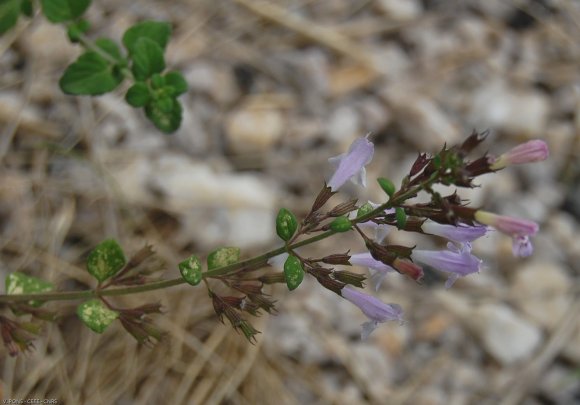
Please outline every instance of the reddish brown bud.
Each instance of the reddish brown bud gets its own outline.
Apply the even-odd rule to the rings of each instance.
[[[258,278],[258,280],[264,284],[266,284],[285,283],[285,276],[283,272],[278,272],[280,273],[271,273],[263,275]]]
[[[420,153],[417,158],[413,164],[409,174],[412,177],[421,172],[430,161],[432,159],[425,153]]]
[[[400,273],[405,275],[418,282],[421,280],[424,274],[422,268],[409,260],[396,258],[393,262],[392,268],[393,267]]]

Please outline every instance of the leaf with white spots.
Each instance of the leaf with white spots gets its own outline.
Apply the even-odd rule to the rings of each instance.
[[[83,323],[92,330],[97,333],[103,333],[108,326],[119,316],[119,312],[107,308],[103,302],[94,298],[93,300],[87,301],[81,304],[77,308],[77,314]]]
[[[222,247],[210,253],[207,258],[208,270],[210,270],[226,266],[235,263],[239,261],[240,253],[240,248],[234,247]]]
[[[87,262],[87,266],[88,272],[101,282],[111,277],[121,270],[125,264],[126,260],[122,249],[116,240],[106,240],[95,247],[88,257]]]
[[[200,259],[197,256],[193,255],[187,259],[183,261],[178,265],[180,272],[182,276],[186,282],[192,285],[197,285],[201,282],[202,278],[202,268]]]
[[[51,291],[54,289],[54,285],[51,283],[35,277],[28,276],[20,272],[9,273],[5,282],[6,290],[7,295],[29,294],[40,293]],[[38,307],[44,303],[41,301],[33,300],[28,303],[33,306]]]

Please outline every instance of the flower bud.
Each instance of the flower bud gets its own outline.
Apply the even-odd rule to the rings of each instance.
[[[300,261],[296,256],[290,255],[286,260],[284,264],[284,273],[287,286],[290,291],[294,290],[300,285],[303,280],[304,276],[304,271],[302,265]]]
[[[390,197],[396,192],[394,184],[388,179],[382,177],[377,179],[377,181],[385,193]]]
[[[284,208],[281,208],[277,215],[276,222],[276,231],[279,237],[286,242],[290,240],[297,230],[298,224],[297,220],[294,214],[290,211]]]

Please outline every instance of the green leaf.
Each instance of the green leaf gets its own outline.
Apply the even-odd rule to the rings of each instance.
[[[403,208],[399,207],[395,207],[395,215],[397,223],[397,228],[402,230],[405,226],[407,221],[407,217],[405,212]]]
[[[138,82],[129,88],[126,94],[125,99],[129,105],[136,108],[143,107],[148,103],[151,97],[150,91],[148,87],[144,82]]]
[[[41,1],[43,13],[49,21],[56,23],[73,20],[81,16],[89,6],[92,0],[43,0]]]
[[[77,308],[77,314],[83,323],[93,331],[97,333],[103,333],[108,326],[119,316],[119,313],[106,307],[104,303],[97,299],[92,299],[94,300],[87,301],[81,304]]]
[[[72,64],[66,70],[60,80],[59,84],[63,92],[74,95],[99,95],[114,90],[122,81],[123,77],[117,69],[101,56],[95,52],[90,51],[83,54]]]
[[[0,3],[0,35],[4,33],[10,29],[16,24],[21,11],[21,0],[2,0]]]
[[[382,177],[377,179],[378,182],[380,186],[390,198],[395,192],[395,187],[393,183],[388,179]]]
[[[18,272],[14,272],[7,275],[5,282],[6,292],[9,295],[28,294],[41,293],[51,291],[54,289],[54,285],[51,283],[35,277],[25,275],[24,273]],[[28,302],[31,306],[38,307],[42,305],[42,301],[33,300]]]
[[[122,41],[127,50],[132,54],[137,42],[140,38],[147,38],[155,42],[163,51],[169,40],[171,33],[171,26],[168,22],[149,21],[146,21],[136,24],[127,30],[124,35]]]
[[[80,41],[80,36],[88,31],[90,27],[90,23],[84,19],[79,20],[73,23],[68,26],[67,34],[71,42],[75,43]]]
[[[330,229],[336,232],[345,232],[349,231],[352,227],[352,224],[350,220],[345,216],[341,216],[332,221],[330,225]]]
[[[175,97],[187,92],[188,88],[188,84],[183,76],[180,72],[172,71],[164,75],[165,81],[165,85],[171,87],[170,94]]]
[[[110,239],[102,242],[92,250],[87,259],[87,268],[90,274],[100,282],[104,281],[117,273],[125,265],[126,261],[123,251],[117,241]]]
[[[110,39],[106,38],[100,38],[95,41],[96,46],[106,53],[112,58],[117,61],[122,65],[127,65],[127,61],[122,54],[119,45],[114,41]]]
[[[229,265],[235,263],[239,261],[240,253],[240,248],[236,247],[223,247],[215,250],[209,254],[207,260],[208,270],[211,270]]]
[[[202,278],[202,268],[200,259],[197,256],[193,255],[187,259],[183,261],[178,265],[180,272],[182,276],[186,282],[192,285],[197,285],[201,282]]]
[[[145,106],[145,111],[146,115],[154,124],[157,128],[166,133],[171,133],[177,130],[181,124],[182,116],[182,108],[177,100],[173,99],[173,109],[169,112],[163,111],[162,106],[158,105],[158,100],[153,100]]]
[[[282,240],[286,241],[290,240],[296,231],[298,224],[297,220],[294,214],[290,211],[284,208],[281,208],[277,215],[276,222],[276,231],[278,235]]]
[[[157,73],[155,74],[153,74],[150,80],[151,86],[154,89],[159,89],[165,85],[165,78],[159,74]]]
[[[33,5],[31,0],[21,0],[21,10],[22,14],[28,17],[32,17],[33,15]]]
[[[303,280],[304,276],[304,271],[302,265],[300,261],[296,256],[290,255],[286,260],[284,266],[284,273],[287,286],[290,291],[294,290],[300,285]]]
[[[371,204],[367,202],[358,209],[357,214],[357,218],[365,215],[374,210]]]
[[[151,77],[153,74],[162,72],[165,68],[163,49],[154,41],[148,38],[139,38],[134,46],[131,54],[132,62],[132,72],[137,80],[145,80]]]

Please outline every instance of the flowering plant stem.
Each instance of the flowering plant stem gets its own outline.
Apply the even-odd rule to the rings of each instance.
[[[113,296],[121,296],[163,289],[183,284],[187,282],[181,277],[172,279],[157,281],[129,287],[105,289],[98,288],[81,291],[72,291],[9,295],[5,294],[0,295],[0,302],[5,304],[35,300],[40,301],[60,301],[77,300]],[[272,250],[258,256],[208,271],[202,274],[204,279],[227,275],[248,267],[264,264],[271,258],[303,246],[309,245],[329,237],[337,233],[331,229],[322,233],[295,243]],[[390,199],[375,209],[351,221],[353,225],[373,218],[387,209],[397,206],[417,194],[421,190],[437,181],[439,177],[438,171],[431,175],[428,179]]]

